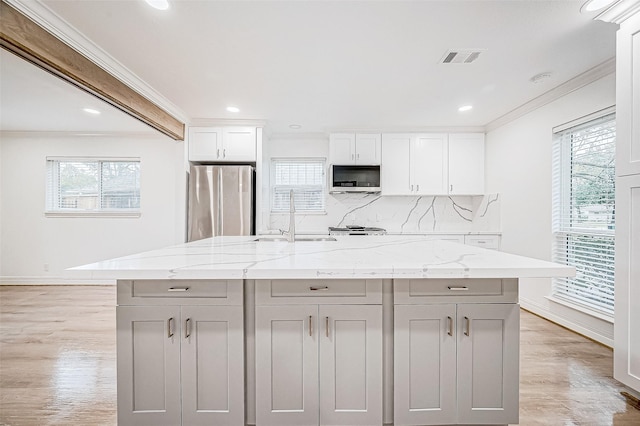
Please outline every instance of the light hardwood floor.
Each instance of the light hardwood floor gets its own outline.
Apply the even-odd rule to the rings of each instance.
[[[115,320],[115,286],[0,286],[0,425],[20,426],[25,425],[116,425]],[[521,311],[521,356],[520,425],[551,425],[640,426],[640,411],[630,406],[619,393],[624,387],[612,378],[612,351],[527,312]]]

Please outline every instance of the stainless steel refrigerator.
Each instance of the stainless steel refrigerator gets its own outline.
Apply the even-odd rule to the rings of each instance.
[[[189,182],[188,230],[187,241],[193,241],[214,236],[231,235],[254,235],[255,197],[255,172],[253,167],[248,165],[192,165],[190,169]]]

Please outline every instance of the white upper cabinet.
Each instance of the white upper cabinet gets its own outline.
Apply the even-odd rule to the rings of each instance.
[[[201,162],[252,162],[256,161],[256,128],[252,127],[191,127],[189,130],[189,160]]]
[[[440,195],[447,194],[447,178],[448,174],[447,151],[447,134],[420,134],[413,137],[410,163],[409,167],[412,175],[411,189],[413,194],[422,195]]]
[[[364,134],[342,133],[330,134],[330,163],[340,165],[350,165],[354,164],[365,165],[377,165],[381,164],[381,134]]]
[[[458,134],[449,134],[448,149],[449,185],[449,189],[448,193],[452,195],[479,195],[484,193],[484,173],[485,169],[484,165],[485,153],[484,133],[460,133]]]
[[[384,195],[478,195],[484,193],[484,134],[478,133],[450,134],[438,133],[428,133],[424,134],[383,134],[382,139],[382,155],[384,160],[381,169],[381,190]]]

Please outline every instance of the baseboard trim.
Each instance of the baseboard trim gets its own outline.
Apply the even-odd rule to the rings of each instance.
[[[593,341],[609,348],[613,348],[614,344],[613,337],[606,336],[596,330],[589,328],[587,325],[574,322],[551,311],[547,308],[539,304],[526,299],[520,298],[520,304],[521,308],[552,322]]]
[[[40,286],[45,285],[116,285],[116,280],[84,279],[72,279],[57,277],[34,276],[30,277],[0,276],[0,286],[7,285],[36,285]]]

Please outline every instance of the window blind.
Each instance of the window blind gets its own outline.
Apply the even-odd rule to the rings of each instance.
[[[588,122],[567,129],[555,134],[553,152],[553,231],[554,237],[553,260],[576,267],[576,277],[553,279],[553,296],[582,305],[608,316],[613,316],[614,303],[615,227],[615,114],[609,114]]]
[[[123,160],[111,161],[107,160],[63,159],[47,159],[47,211],[56,212],[69,212],[80,211],[89,212],[112,211],[134,211],[140,209],[140,160]]]
[[[273,159],[272,164],[272,199],[271,208],[272,212],[290,212],[290,191],[294,190],[294,200],[296,211],[301,212],[325,212],[325,163],[323,159]]]

